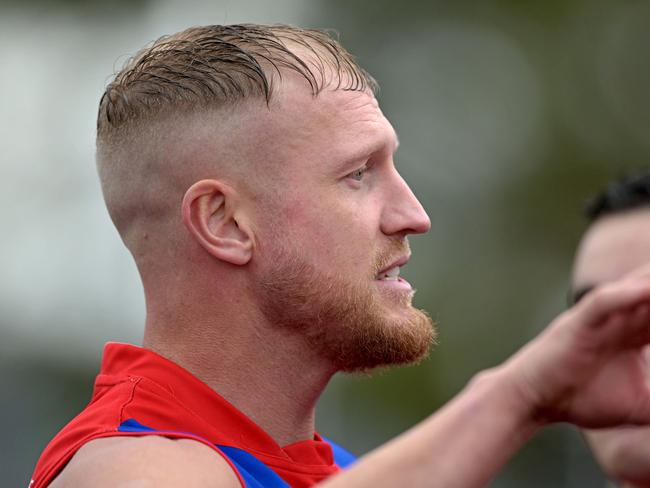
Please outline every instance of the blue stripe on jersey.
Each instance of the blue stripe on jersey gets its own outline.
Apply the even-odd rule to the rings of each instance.
[[[156,429],[151,428],[143,425],[133,419],[127,419],[118,427],[118,431],[123,432],[156,432]]]
[[[237,448],[226,446],[216,445],[228,458],[234,465],[244,481],[247,488],[289,488],[289,485],[270,468],[246,451]],[[153,433],[157,432],[166,433],[188,434],[197,437],[196,435],[187,432],[171,431],[161,431],[142,425],[134,419],[128,419],[118,427],[118,431],[123,432],[146,432]],[[334,461],[339,467],[344,468],[348,466],[357,459],[354,456],[343,448],[333,442],[326,440],[331,446],[333,450]]]
[[[344,469],[348,467],[357,460],[356,456],[351,453],[336,443],[327,438],[323,437],[323,440],[327,442],[332,447],[334,460],[335,464]],[[157,432],[156,430],[141,424],[133,419],[128,419],[121,424],[118,428],[119,431],[124,432]],[[238,451],[256,459],[245,451],[236,448],[225,446],[217,446],[225,453],[225,448],[229,451]],[[194,434],[183,432],[176,432],[179,433],[183,433],[195,436]],[[232,459],[230,455],[227,456]]]
[[[246,488],[290,488],[288,484],[271,469],[248,452],[240,449],[221,445],[216,445],[230,460],[235,466],[246,483]]]
[[[245,483],[245,488],[289,488],[288,484],[266,465],[250,454],[240,449],[224,446],[216,445],[226,456],[233,464]],[[166,433],[187,434],[196,437],[200,437],[187,432],[173,431],[162,431],[145,426],[134,419],[128,419],[118,427],[118,431],[123,432],[129,432]]]

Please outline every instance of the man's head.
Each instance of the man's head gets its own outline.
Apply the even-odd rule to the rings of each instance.
[[[136,261],[144,283],[149,314],[172,322],[175,314],[232,309],[233,300],[243,313],[298,335],[338,369],[353,370],[416,360],[423,356],[434,337],[429,317],[410,306],[413,292],[407,282],[395,275],[409,257],[407,235],[428,231],[428,217],[392,164],[397,142],[395,132],[381,112],[374,96],[376,83],[335,40],[321,32],[290,27],[241,25],[196,27],[159,40],[133,58],[108,87],[100,102],[96,160],[109,213]]]
[[[594,287],[620,278],[644,264],[650,263],[650,172],[611,182],[604,191],[591,201],[587,208],[586,213],[591,225],[583,237],[577,253],[574,265],[571,300],[575,303]]]
[[[642,267],[650,265],[650,171],[645,173],[613,182],[591,202],[587,209],[587,215],[591,223],[581,242],[576,255],[573,272],[571,296],[574,304],[593,288],[608,282],[615,281]],[[630,483],[635,487],[650,486],[647,482],[650,478],[650,427],[630,427],[587,432],[586,437],[598,461],[609,476],[620,481]],[[647,480],[645,485],[637,480]]]
[[[97,161],[104,194],[111,217],[130,248],[129,236],[133,233],[137,242],[138,224],[152,217],[142,213],[169,207],[167,196],[157,191],[158,176],[184,179],[180,186],[209,171],[252,176],[265,167],[248,167],[268,148],[263,145],[276,141],[256,140],[249,123],[264,106],[271,107],[278,97],[284,78],[295,76],[304,82],[313,96],[328,88],[358,91],[376,90],[376,82],[362,70],[342,47],[324,33],[285,26],[235,25],[196,27],[159,39],[130,59],[109,85],[100,101],[97,125]],[[147,185],[137,177],[147,178]]]

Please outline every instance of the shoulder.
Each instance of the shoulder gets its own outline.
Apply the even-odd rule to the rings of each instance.
[[[154,435],[133,437],[112,437],[97,439],[89,442],[80,449],[54,481],[50,484],[50,488],[86,487],[103,488],[124,486],[129,488],[170,487],[182,486],[186,488],[200,487],[215,488],[242,488],[237,476],[227,461],[213,449],[197,441],[189,439],[171,439]]]

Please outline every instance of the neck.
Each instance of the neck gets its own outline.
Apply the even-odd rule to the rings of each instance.
[[[157,314],[148,309],[144,346],[170,359],[186,369],[213,389],[263,429],[281,446],[313,438],[315,426],[315,406],[322,392],[335,371],[311,350],[299,334],[268,325],[261,316],[240,316],[243,308],[240,303],[235,310],[208,311],[205,307],[195,307],[201,310],[201,316]],[[173,323],[169,323],[169,317],[175,317]]]

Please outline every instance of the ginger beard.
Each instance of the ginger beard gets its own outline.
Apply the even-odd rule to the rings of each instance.
[[[331,362],[338,370],[350,372],[367,370],[380,366],[415,363],[424,358],[437,336],[433,322],[426,312],[412,307],[411,300],[414,292],[380,290],[375,281],[377,273],[408,248],[404,242],[395,242],[390,248],[380,253],[375,260],[374,272],[364,279],[352,282],[339,275],[333,275],[320,270],[295,250],[284,249],[273,253],[273,259],[269,260],[272,268],[262,274],[263,278],[259,286],[261,310],[271,324],[302,334],[310,346]]]

